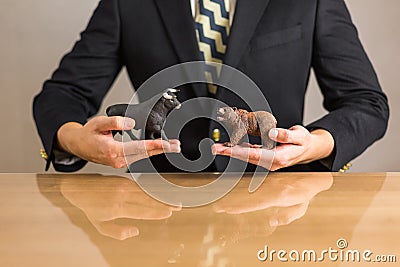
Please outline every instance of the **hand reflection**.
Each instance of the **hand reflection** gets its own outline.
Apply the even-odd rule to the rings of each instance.
[[[321,173],[310,175],[306,173],[288,173],[282,174],[278,173],[274,173],[269,175],[265,181],[255,193],[249,193],[247,188],[250,179],[242,179],[236,188],[221,200],[214,204],[214,210],[219,213],[236,214],[240,214],[263,210],[269,210],[274,212],[268,212],[268,218],[265,218],[271,227],[289,224],[295,220],[301,218],[305,214],[311,199],[320,192],[329,189],[333,183],[333,178],[331,173]]]
[[[114,176],[106,177],[87,182],[83,184],[79,176],[68,176],[61,181],[61,192],[66,199],[72,204],[82,210],[86,215],[88,219],[101,234],[119,240],[123,240],[139,235],[139,229],[133,225],[130,219],[151,220],[160,220],[168,218],[172,215],[172,211],[177,211],[182,208],[169,206],[157,201],[150,197],[139,188],[136,183],[126,178]]]

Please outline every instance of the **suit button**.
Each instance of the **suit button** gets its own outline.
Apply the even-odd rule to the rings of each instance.
[[[213,131],[213,133],[212,137],[215,142],[219,142],[220,140],[220,138],[221,134],[219,129],[215,128]]]
[[[346,164],[338,171],[343,173],[349,170],[352,165],[351,163],[348,163]]]
[[[44,149],[41,149],[40,152],[41,157],[46,160],[48,159],[48,156]]]

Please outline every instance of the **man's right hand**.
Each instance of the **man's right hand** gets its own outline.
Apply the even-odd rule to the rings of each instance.
[[[123,168],[128,166],[132,163],[145,158],[164,153],[181,153],[180,144],[179,140],[169,140],[169,142],[160,139],[154,140],[142,140],[126,142],[124,143],[114,140],[112,133],[113,130],[121,131],[122,130],[130,130],[135,126],[135,122],[132,118],[116,117],[110,117],[100,116],[92,119],[84,125],[74,122],[70,122],[63,125],[57,132],[58,146],[61,149],[82,159],[116,168]]]

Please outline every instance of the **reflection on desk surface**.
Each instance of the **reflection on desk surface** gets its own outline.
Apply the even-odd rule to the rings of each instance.
[[[0,227],[9,231],[5,238],[0,238],[0,264],[3,250],[7,247],[5,240],[24,243],[7,249],[6,263],[16,266],[38,262],[40,266],[51,266],[49,259],[56,255],[61,266],[71,266],[72,260],[66,256],[79,255],[81,266],[117,266],[256,266],[260,265],[279,266],[283,263],[276,261],[261,262],[257,257],[258,250],[266,248],[277,250],[302,250],[311,249],[320,250],[335,247],[338,239],[345,239],[353,249],[370,249],[382,254],[397,254],[400,258],[400,252],[392,249],[400,247],[398,226],[400,222],[400,212],[398,206],[400,202],[400,174],[349,175],[325,173],[271,173],[257,192],[249,193],[248,188],[250,179],[245,175],[231,192],[221,199],[208,205],[195,208],[185,208],[167,205],[150,197],[128,176],[86,175],[36,175],[36,189],[26,186],[33,176],[12,175],[8,177],[0,175],[0,186],[3,185],[1,200],[8,197],[8,212],[2,213],[5,221],[0,222]],[[178,184],[204,184],[215,179],[214,174],[167,174],[168,180]],[[65,234],[72,227],[78,230],[79,240]],[[319,266],[342,266],[343,262],[328,261]],[[55,216],[34,216],[46,212]],[[26,253],[27,257],[16,260],[17,256]],[[298,266],[308,266],[319,263],[298,264]],[[84,253],[94,248],[98,253]],[[375,236],[378,243],[371,240],[370,236]],[[25,227],[17,234],[18,226]],[[13,213],[15,222],[11,224],[13,218],[8,218]],[[23,238],[20,233],[29,233]],[[27,222],[32,229],[27,229]],[[23,217],[24,223],[18,220]],[[12,232],[15,238],[10,238]]]
[[[173,212],[182,211],[181,207],[170,206],[153,199],[140,189],[136,183],[121,177],[112,176],[103,178],[101,188],[95,187],[82,187],[82,180],[78,177],[63,177],[60,184],[60,192],[70,203],[83,211],[89,220],[101,234],[121,240],[139,235],[140,230],[135,226],[133,221],[127,224],[120,224],[119,219],[148,220],[159,220],[166,219],[172,216]],[[288,224],[304,215],[308,207],[309,202],[316,194],[331,187],[333,180],[331,173],[322,173],[316,176],[292,177],[271,176],[256,192],[250,194],[247,188],[249,179],[242,179],[235,189],[222,199],[203,208],[206,212],[211,214],[215,213],[242,214],[258,211],[260,212],[241,217],[248,218],[245,229],[248,229],[248,223],[253,223],[252,232],[259,227],[260,233],[273,231],[274,227]],[[228,216],[236,221],[237,216]],[[178,218],[185,218],[184,214]],[[150,175],[144,178],[151,179]],[[219,216],[223,218],[227,216]],[[227,226],[222,224],[224,228]]]

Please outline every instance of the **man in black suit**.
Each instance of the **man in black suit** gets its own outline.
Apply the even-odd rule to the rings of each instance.
[[[386,132],[389,113],[388,104],[372,66],[362,46],[343,0],[240,0],[234,1],[224,0],[225,5],[230,4],[229,27],[222,62],[245,73],[256,83],[268,101],[280,127],[270,132],[270,137],[279,143],[270,170],[337,171],[345,164],[360,154]],[[200,42],[201,36],[194,12],[195,6],[203,8],[204,3],[217,0],[153,0],[149,1],[133,0],[102,0],[85,30],[71,52],[64,57],[59,67],[34,101],[34,114],[39,133],[48,156],[47,167],[51,161],[58,171],[74,171],[84,166],[87,160],[119,168],[135,162],[133,170],[146,171],[146,164],[141,163],[148,150],[153,163],[159,171],[178,171],[168,161],[162,152],[162,145],[166,147],[165,152],[183,153],[186,157],[193,160],[200,156],[197,146],[202,139],[211,137],[218,125],[205,119],[199,119],[184,127],[178,139],[169,143],[159,140],[133,141],[128,145],[126,164],[121,143],[114,141],[110,130],[132,129],[134,122],[117,117],[112,118],[100,117],[87,121],[88,118],[96,114],[105,95],[123,66],[125,66],[134,87],[138,88],[150,77],[159,71],[179,63],[201,60],[205,59]],[[330,113],[310,125],[302,127],[304,98],[311,68],[315,71],[324,99],[324,106]],[[213,153],[221,155],[205,171],[223,171],[227,155],[267,167],[263,162],[262,149],[240,147],[228,148],[214,144]],[[244,107],[242,103],[226,90],[218,89],[210,94],[207,85],[201,84],[185,85],[178,97],[182,101],[202,96],[219,99],[232,106]],[[248,170],[254,169],[254,165],[249,164]],[[222,134],[221,142],[227,137]]]

